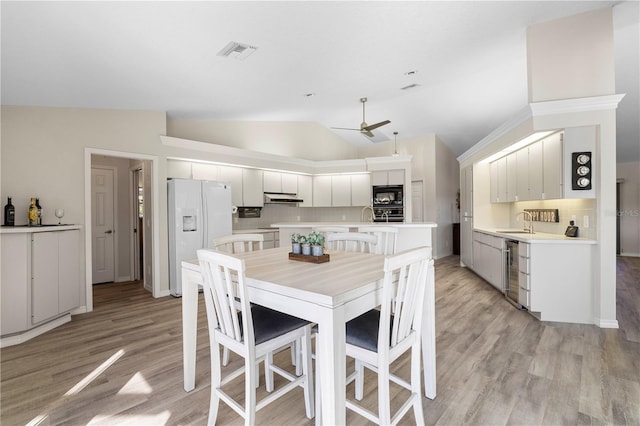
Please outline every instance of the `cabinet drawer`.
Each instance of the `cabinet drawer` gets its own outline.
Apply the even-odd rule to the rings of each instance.
[[[519,259],[519,271],[522,272],[526,273],[530,273],[530,258],[520,256]]]
[[[474,240],[500,250],[502,249],[503,239],[499,237],[497,237],[479,232],[474,232]]]
[[[519,254],[521,257],[525,257],[529,258],[530,256],[530,244],[524,243],[519,243]]]
[[[526,290],[527,289],[520,288],[519,291],[519,303],[529,309],[531,304],[530,297],[530,291]]]
[[[530,275],[521,271],[520,270],[518,279],[519,287],[522,289],[529,290],[531,289],[530,284]]]

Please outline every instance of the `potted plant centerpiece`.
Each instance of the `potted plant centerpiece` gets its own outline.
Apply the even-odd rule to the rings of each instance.
[[[308,240],[307,236],[301,235],[300,234],[299,241],[300,245],[301,243],[302,254],[305,255],[310,255],[311,253],[311,247],[308,241]]]
[[[301,248],[300,239],[301,235],[297,233],[291,234],[292,252],[294,254],[300,254],[301,252]]]
[[[323,248],[325,240],[325,236],[317,231],[313,231],[308,235],[308,240],[311,246],[312,256],[323,256]]]

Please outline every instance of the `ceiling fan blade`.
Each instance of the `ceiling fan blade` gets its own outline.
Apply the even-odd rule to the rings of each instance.
[[[331,129],[346,130],[361,131],[361,129],[353,128],[349,128],[335,127],[331,127]]]
[[[373,139],[374,135],[371,131],[367,130],[362,130],[361,133],[366,136]]]
[[[390,120],[386,120],[384,121],[370,125],[369,125],[362,127],[362,130],[365,131],[370,131],[385,125],[390,123]]]

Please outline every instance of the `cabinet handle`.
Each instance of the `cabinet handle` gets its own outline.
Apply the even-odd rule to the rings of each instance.
[[[106,233],[104,234],[110,234],[114,231],[110,230],[108,230],[104,232]]]

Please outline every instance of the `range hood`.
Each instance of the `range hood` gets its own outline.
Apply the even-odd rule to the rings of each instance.
[[[295,194],[287,193],[272,193],[264,192],[264,202],[270,204],[290,204],[301,203],[304,201]]]

